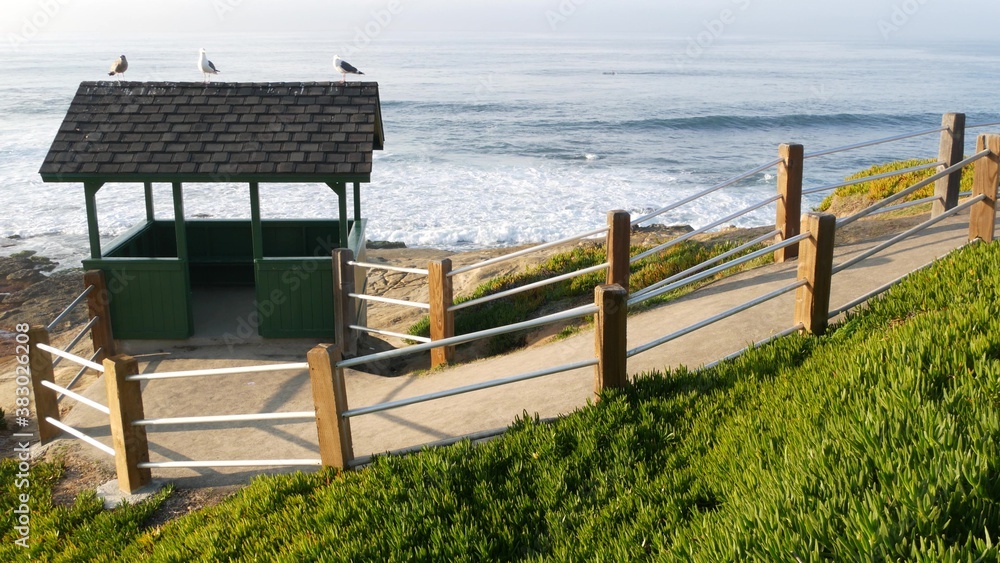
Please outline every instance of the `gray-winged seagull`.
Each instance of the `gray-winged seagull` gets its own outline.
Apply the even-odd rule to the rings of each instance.
[[[198,65],[199,70],[203,73],[206,85],[210,81],[209,75],[219,74],[219,71],[211,61],[207,59],[206,50],[202,47],[200,50]]]
[[[128,68],[128,62],[125,55],[123,54],[113,62],[109,70],[108,75],[111,76],[116,76],[119,80]]]
[[[346,75],[351,74],[364,75],[364,73],[360,71],[355,67],[349,63],[341,59],[339,55],[335,55],[333,63],[335,68],[342,74],[342,82],[346,82]]]

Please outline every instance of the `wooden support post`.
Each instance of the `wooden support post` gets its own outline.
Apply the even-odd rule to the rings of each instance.
[[[334,191],[338,198],[339,236],[339,248],[348,248],[348,221],[347,202],[346,183],[326,183]]]
[[[595,302],[599,309],[595,321],[595,347],[598,363],[595,369],[595,397],[599,398],[601,393],[607,389],[624,387],[628,383],[627,372],[627,302],[628,292],[621,286],[616,284],[598,286],[595,290]]]
[[[150,182],[144,182],[144,197],[147,221],[151,222],[154,221],[155,214],[154,209],[154,203],[152,183]]]
[[[172,190],[174,210],[175,234],[177,256],[181,261],[186,261],[188,257],[188,249],[187,245],[185,215],[183,201],[183,190],[182,183],[177,182],[172,184]]]
[[[117,352],[112,329],[110,307],[110,294],[107,287],[105,273],[101,270],[89,270],[84,273],[84,287],[95,286],[87,298],[89,318],[98,318],[91,330],[91,339],[94,351],[101,349],[102,353],[95,358],[96,362],[101,362],[106,358],[114,356]]]
[[[449,274],[452,270],[452,263],[450,259],[430,261],[428,266],[429,276],[430,329],[430,335],[432,342],[455,336],[454,312],[448,310],[453,304],[453,287],[452,280]],[[438,347],[431,350],[431,369],[450,363],[454,361],[455,346]]]
[[[29,343],[28,352],[31,381],[35,410],[38,423],[40,439],[43,443],[55,438],[61,431],[46,421],[47,416],[60,421],[59,408],[56,391],[42,385],[42,381],[54,382],[54,376],[51,353],[37,348],[38,344],[49,345],[49,334],[45,327],[39,326],[31,326],[28,332]]]
[[[627,290],[629,286],[630,264],[630,237],[631,225],[629,212],[620,210],[607,212],[607,221],[609,229],[606,240],[606,249],[609,265],[606,283],[611,284],[617,284]]]
[[[361,182],[353,182],[353,217],[355,222],[361,221]]]
[[[96,195],[103,183],[84,183],[85,193],[85,201],[88,225],[88,231],[91,254],[91,259],[100,259],[102,254],[98,221],[96,199]]]
[[[341,416],[348,408],[346,388],[342,369],[335,367],[341,359],[341,350],[336,345],[320,344],[309,351],[307,355],[315,408],[317,429],[321,459],[324,466],[344,469],[354,458],[350,420]]]
[[[263,257],[263,237],[259,189],[259,184],[255,182],[250,182],[249,188],[251,215],[251,234],[254,260],[261,260]]]
[[[996,216],[996,206],[998,183],[1000,176],[1000,135],[980,135],[977,141],[977,153],[989,148],[991,154],[976,162],[974,172],[974,183],[972,196],[985,195],[986,199],[971,206],[969,240],[980,239],[985,242],[992,242],[994,238],[994,228]]]
[[[356,323],[356,314],[355,299],[349,295],[355,292],[355,278],[354,267],[349,263],[355,259],[353,253],[350,249],[334,249],[332,253],[334,292],[335,341],[345,355],[353,356],[357,355],[357,332],[351,329],[350,325]]]
[[[151,481],[151,473],[149,468],[139,468],[138,464],[150,461],[145,427],[132,425],[134,421],[144,419],[140,382],[126,380],[128,376],[138,374],[138,363],[134,358],[124,355],[118,355],[104,360],[104,374],[110,413],[110,427],[115,455],[116,471],[120,490],[125,493],[132,493]]]
[[[796,293],[795,323],[803,323],[805,333],[821,335],[825,332],[828,322],[832,280],[833,254],[836,229],[836,216],[825,213],[807,213],[802,216],[803,227],[810,233],[810,237],[799,243],[800,251],[798,273],[798,279],[807,281],[806,285],[799,287]]]
[[[942,169],[950,167],[963,160],[966,117],[963,113],[948,113],[943,116],[942,125],[945,129],[941,134],[939,161],[943,163]],[[935,195],[938,199],[933,202],[931,216],[936,217],[958,205],[962,172],[962,169],[936,181]]]
[[[777,190],[780,197],[777,203],[776,224],[776,229],[782,231],[778,234],[776,242],[780,242],[796,236],[800,233],[800,221],[803,179],[804,149],[801,144],[782,144],[779,148],[779,155],[782,161],[779,165]],[[777,264],[796,258],[799,251],[798,244],[775,250],[774,259]]]

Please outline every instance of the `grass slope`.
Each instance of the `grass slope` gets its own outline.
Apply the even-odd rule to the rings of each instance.
[[[224,503],[145,532],[138,531],[144,510],[135,508],[97,515],[73,507],[79,519],[42,516],[59,522],[59,535],[41,526],[34,555],[40,560],[72,560],[75,553],[126,561],[236,560],[241,561],[565,560],[764,561],[875,560],[998,561],[997,538],[1000,533],[1000,321],[1000,244],[970,246],[912,277],[823,338],[791,336],[708,371],[642,375],[635,384],[554,423],[545,425],[523,417],[507,435],[476,447],[467,443],[404,457],[381,458],[362,471],[341,474],[331,471],[259,479]],[[4,528],[0,559],[9,560],[20,552],[11,547],[10,528]]]
[[[839,188],[821,202],[817,207],[817,211],[826,211],[839,199],[861,198],[869,204],[886,198],[920,182],[934,175],[938,170],[933,168],[925,170],[898,175]],[[912,159],[878,164],[847,177],[844,181],[850,181],[911,168],[935,162],[935,159]],[[935,186],[933,183],[905,197],[902,201],[911,201],[933,196],[935,191]],[[960,191],[971,191],[973,180],[973,166],[963,169]]]

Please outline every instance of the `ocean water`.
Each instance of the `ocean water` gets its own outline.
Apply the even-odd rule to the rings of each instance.
[[[372,183],[362,186],[362,206],[370,239],[460,250],[554,240],[602,226],[606,211],[621,208],[640,215],[775,159],[780,142],[801,142],[811,152],[938,126],[943,112],[967,112],[970,124],[1000,121],[1000,57],[989,45],[961,42],[916,45],[789,42],[728,38],[691,55],[687,39],[652,37],[582,37],[499,35],[484,37],[413,36],[381,38],[343,53],[344,44],[321,35],[173,36],[106,39],[64,36],[35,39],[0,55],[0,196],[6,204],[0,215],[0,254],[32,249],[74,267],[88,253],[82,184],[42,184],[37,171],[80,81],[107,79],[106,69],[121,52],[129,57],[128,80],[201,80],[195,66],[198,48],[205,47],[226,81],[337,80],[330,62],[336,51],[380,84],[386,148],[375,155]],[[938,136],[930,136],[807,161],[806,187],[828,184],[869,165],[893,159],[937,156]],[[774,169],[657,219],[662,223],[701,226],[775,193]],[[336,216],[336,198],[326,187],[309,185],[262,185],[264,217]],[[185,190],[188,217],[249,217],[247,186],[190,184]],[[97,196],[102,237],[109,239],[144,218],[141,185],[109,184]],[[735,221],[738,226],[773,224],[773,208],[765,208]],[[168,186],[156,186],[157,217],[172,217]]]

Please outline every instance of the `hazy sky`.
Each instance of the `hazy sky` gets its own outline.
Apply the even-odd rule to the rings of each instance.
[[[367,27],[385,37],[416,32],[519,32],[549,34],[643,33],[685,38],[705,32],[738,36],[758,36],[778,38],[865,39],[880,41],[918,41],[926,38],[992,40],[1000,23],[1000,3],[996,0],[357,0],[343,1],[319,0],[2,0],[0,7],[0,31],[9,37],[35,33],[95,33],[103,36],[155,32],[260,32],[321,31],[345,40]]]

